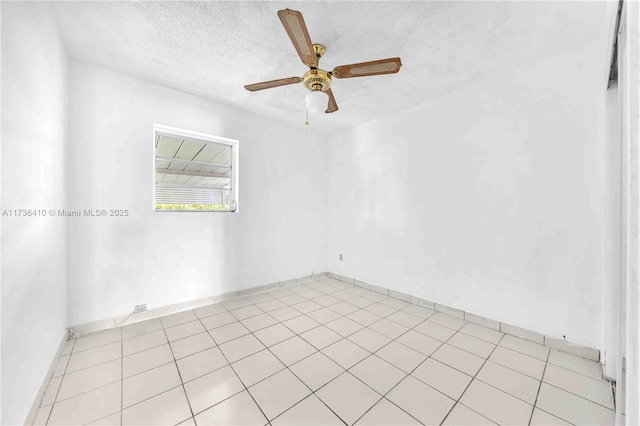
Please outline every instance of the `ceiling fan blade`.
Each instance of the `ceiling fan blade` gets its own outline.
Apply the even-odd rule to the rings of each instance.
[[[287,9],[278,11],[278,15],[302,62],[309,67],[318,67],[318,59],[316,55],[302,14],[298,11]]]
[[[347,78],[367,76],[397,73],[402,65],[399,57],[391,58],[367,62],[345,65],[336,67],[331,73],[333,77],[340,78]]]
[[[302,82],[302,78],[298,77],[289,77],[291,78],[286,78],[258,83],[246,85],[244,86],[246,90],[251,91],[256,91],[271,88],[292,84],[298,83]]]
[[[336,111],[339,109],[337,105],[336,101],[331,89],[329,89],[324,92],[328,95],[329,100],[328,101],[328,106],[325,112],[326,113],[331,113]]]

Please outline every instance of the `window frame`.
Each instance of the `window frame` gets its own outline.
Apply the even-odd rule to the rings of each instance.
[[[159,124],[153,124],[152,153],[152,212],[193,212],[228,213],[239,212],[239,193],[238,189],[239,181],[239,140],[202,133]],[[172,209],[156,209],[156,163],[157,159],[156,150],[156,139],[158,135],[193,140],[204,143],[212,143],[226,145],[231,147],[231,169],[229,199],[230,208],[225,210]]]

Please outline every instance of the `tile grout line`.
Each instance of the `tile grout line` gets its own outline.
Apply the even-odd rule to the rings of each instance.
[[[449,344],[453,347],[468,353],[477,357],[484,358],[485,360],[481,366],[480,369],[489,361],[502,367],[542,383],[542,378],[539,379],[493,360],[489,359],[495,350],[499,347],[511,350],[511,349],[501,345],[500,344],[503,339],[507,334],[503,332],[503,334],[496,344],[485,340],[485,342],[493,344],[494,348],[487,357],[481,356],[467,350],[448,343],[449,338],[446,343]],[[521,398],[495,386],[494,385],[474,376],[473,376],[472,380],[477,380],[489,386],[524,402],[532,406],[532,404]],[[470,376],[467,373],[442,361],[432,358],[433,360],[441,363],[465,375]],[[542,361],[538,358],[532,356],[518,351],[513,350],[513,352],[523,355],[535,360]],[[461,331],[461,330],[451,336],[451,338]],[[561,389],[569,393],[574,393]],[[574,395],[578,396],[580,395],[574,394]]]
[[[316,396],[314,391],[310,391],[312,392],[300,401],[296,403],[292,406],[288,408],[273,419],[275,420],[279,418],[297,406],[304,401],[312,397],[316,398],[328,409],[335,415],[337,419],[341,421],[344,425],[349,425],[329,407],[325,404],[323,400]],[[297,378],[302,382],[296,375],[295,377]],[[294,374],[295,375],[296,374],[292,372],[292,374]],[[305,384],[306,385],[307,384],[303,382],[303,384]]]
[[[73,374],[101,365],[108,363],[108,362],[112,362],[120,358],[122,358],[122,354],[121,356],[94,364],[73,371],[67,372],[67,370],[64,374],[66,375]],[[118,343],[119,342],[113,342],[108,345],[114,345]],[[152,349],[154,348],[149,348]]]
[[[206,327],[204,332],[194,334],[190,336],[188,336],[184,338],[178,339],[174,341],[175,342],[181,340],[197,335],[201,334],[208,333],[214,342],[215,346],[213,347],[218,347],[223,344],[236,340],[247,335],[251,333],[251,332],[228,340],[218,344],[215,339],[211,336],[209,332],[212,330],[223,327],[227,325],[234,324],[232,323],[228,323],[230,324],[225,324],[215,328],[207,330]],[[173,342],[169,342],[150,348],[128,355],[129,356],[142,353],[165,345],[171,346],[169,345]],[[128,377],[133,377],[143,373],[165,365],[169,364],[174,361],[170,361],[166,363],[158,366],[156,366],[151,368],[140,372],[130,376]],[[212,348],[207,348],[200,351],[198,351],[188,355],[181,358],[179,359],[184,359],[196,354],[203,352]],[[216,371],[220,368],[217,369],[207,373],[202,374],[202,375],[188,381],[187,383],[197,379],[201,377],[214,371]],[[294,335],[277,343],[275,344],[277,344],[290,339],[297,336],[297,333],[296,333],[292,331]],[[246,357],[240,358],[233,363],[238,362],[254,354],[251,354]],[[241,323],[241,320],[237,320],[233,322],[237,322]],[[228,365],[231,366],[231,365],[232,364],[227,361]],[[103,363],[100,363],[95,365],[100,365],[105,364]],[[113,361],[106,361],[105,363],[112,362]],[[231,311],[226,311],[226,312],[231,313]],[[153,332],[156,332],[161,330],[157,330]],[[221,314],[225,312],[223,312],[222,312],[218,314]],[[283,323],[279,322],[277,323],[281,324]],[[271,326],[269,326],[263,328],[267,328]],[[299,317],[298,315],[297,317],[293,317],[295,318]],[[258,331],[263,330],[259,329]],[[239,309],[241,308],[237,308],[235,309]],[[277,324],[273,324],[271,325],[275,325]],[[226,361],[226,357],[225,355],[225,359]],[[260,315],[262,314],[257,314]],[[207,317],[202,317],[205,318]],[[90,368],[92,367],[87,367]],[[222,368],[224,367],[219,367]],[[77,370],[80,371],[82,370]]]
[[[585,378],[596,381],[602,383],[606,382],[604,380],[600,380],[595,378],[570,369],[556,364],[548,360],[550,357],[550,351],[548,352],[546,360],[542,360],[539,358],[523,352],[501,345],[497,345],[502,348],[541,362],[545,362],[545,366],[544,370],[546,370],[546,365],[549,364],[561,369],[565,370],[569,372],[577,374]],[[491,361],[511,370],[527,376],[536,380],[543,380],[522,372],[508,366],[501,364],[496,361]],[[584,397],[562,388],[559,388],[565,391],[597,404],[602,405],[594,401],[592,401]],[[611,408],[605,407],[609,409]]]
[[[461,399],[464,395],[486,363],[504,337],[504,333],[503,335],[495,346],[491,352],[484,361],[480,367],[472,377],[472,378],[467,385],[447,414],[443,419],[440,424],[441,426],[447,418],[451,413],[457,404],[460,403],[469,409],[481,416],[493,422],[493,420],[481,414],[469,407],[468,407],[460,402]],[[508,395],[513,396],[511,395],[507,393]],[[532,409],[533,412],[533,406]]]
[[[53,405],[65,401],[81,396],[83,393],[76,394],[66,398],[59,400],[57,400],[62,383],[62,381],[67,374],[63,373],[61,377],[61,383],[58,390],[56,394],[55,401],[52,405],[51,411],[49,415],[50,416],[53,410]],[[118,380],[112,382],[104,384],[95,388],[90,389],[84,392],[86,393],[100,389],[107,386],[112,385],[118,382]],[[116,413],[111,413],[98,419],[94,420],[95,421],[111,416]],[[113,360],[107,361],[103,363],[97,364],[95,366],[103,365],[110,362],[116,361],[117,359]],[[86,369],[81,369],[68,374],[73,374],[79,371],[82,371]],[[121,407],[122,405],[122,389],[121,391]],[[121,375],[122,377],[122,360],[121,363]],[[86,368],[92,368],[93,366]],[[116,343],[115,341],[111,344]],[[50,420],[48,418],[47,422]],[[66,372],[66,366],[65,369]]]
[[[553,417],[555,417],[562,421],[567,423],[567,425],[575,426],[579,426],[574,423],[567,421],[559,417],[559,416],[548,411],[540,408],[538,407],[534,407],[537,409]]]
[[[543,383],[551,387],[555,388],[572,395],[576,397],[580,398],[592,404],[598,405],[599,406],[610,411],[614,411],[614,409],[610,408],[599,403],[591,400],[585,397],[570,391],[562,388],[556,385],[546,382]]]
[[[120,333],[120,338],[111,342],[100,344],[80,350],[73,352],[73,349],[75,349],[75,344],[74,342],[74,347],[69,355],[76,354],[84,352],[101,347],[107,346],[112,344],[117,343],[122,340],[122,333]],[[123,327],[116,327],[108,329],[104,330],[101,330],[94,333],[85,334],[78,337],[71,338],[68,340],[72,340],[76,342],[79,340],[83,340],[88,337],[96,335],[102,333],[112,332]]]
[[[130,409],[150,400],[156,397],[167,393],[173,390],[177,389],[182,385],[177,385],[149,397],[143,399],[127,407],[126,408],[126,409]],[[93,421],[92,423],[93,423],[97,421],[108,417],[114,414],[115,413],[110,414],[102,417]],[[121,414],[125,410],[120,410]],[[162,366],[167,365],[171,363],[167,363]],[[187,419],[186,419],[182,421],[189,420]]]
[[[545,367],[543,370],[543,376],[539,379],[505,365],[499,363],[488,358],[486,358],[486,361],[490,361],[496,364],[515,372],[523,375],[527,377],[535,380],[539,382],[539,386],[538,393],[539,393],[540,388],[543,382],[548,385],[558,389],[593,404],[598,405],[606,409],[611,410],[612,409],[592,400],[563,388],[554,385],[543,380],[546,369],[547,362],[545,363]],[[473,378],[495,389],[513,397],[525,403],[546,412],[548,411],[543,410],[536,406],[521,398],[495,386],[481,379],[475,377]],[[525,355],[530,358],[542,361],[538,358],[513,350],[521,355]],[[497,343],[496,348],[499,346],[503,348],[510,349],[503,346],[498,345]],[[547,363],[557,367],[564,368],[551,363]],[[556,414],[548,413],[556,417],[558,417]],[[565,369],[565,370],[573,372],[573,370]],[[538,394],[536,396],[536,403],[537,401]],[[574,372],[578,375],[580,373]],[[454,367],[448,366],[450,367],[455,369]],[[484,365],[486,362],[482,364]],[[567,420],[561,419],[565,421]],[[533,409],[532,412],[533,415]]]
[[[467,323],[458,331],[468,336],[474,337],[477,339],[482,340],[485,342],[497,345],[497,344],[492,341],[472,334],[467,331],[464,330],[467,324],[473,324],[478,326],[481,327],[494,331],[503,335],[506,335],[506,333],[477,324],[467,321]]]
[[[559,368],[566,370],[579,375],[587,378],[593,380],[600,382],[608,382],[604,376],[603,377],[599,379],[583,373],[579,371],[574,370],[561,365],[557,364],[552,361],[548,360],[547,363]],[[547,358],[550,358],[551,350],[553,350],[552,348],[549,352],[549,357]],[[588,359],[588,362],[596,362],[594,361],[589,361]]]
[[[75,340],[70,351],[69,356],[69,360],[68,360],[62,375],[61,378],[60,384],[57,391],[53,401],[51,405],[52,405],[51,409],[47,418],[45,422],[46,426],[49,422],[57,401],[57,397],[59,393],[60,387],[62,386],[62,382],[66,373],[69,363],[71,360],[71,356],[73,353],[73,349],[76,343]],[[50,380],[54,377],[51,377],[50,379]],[[44,394],[43,397],[44,399]],[[43,407],[38,407],[41,408]]]
[[[501,389],[494,385],[483,380],[479,378],[473,378],[484,384],[497,390],[507,394],[529,405],[533,404],[525,400],[518,396],[512,394],[505,390]],[[528,376],[516,370],[511,369],[509,370],[515,371],[514,372],[522,374],[530,378],[539,382],[541,382],[541,380],[536,379],[530,376]],[[497,363],[487,358],[486,360],[487,362],[491,362],[505,368],[509,369],[509,368]],[[482,364],[484,365],[486,362]]]
[[[191,408],[191,403],[186,392],[182,378],[173,349],[170,344],[169,339],[164,326],[164,323],[160,320],[165,336],[168,345],[172,355],[174,364],[180,381],[180,386],[181,386],[191,414],[191,418],[193,418],[195,424],[195,418],[192,407]],[[166,389],[165,393],[178,387],[177,386],[167,390]],[[147,399],[147,400],[157,396],[157,394]],[[181,421],[182,422],[188,420],[188,418]],[[193,315],[197,317],[194,312]],[[166,365],[170,363],[164,364]]]
[[[547,359],[546,359],[544,368],[541,376],[533,406],[534,407],[531,413],[528,425],[530,425],[533,417],[534,412],[536,408],[538,399],[546,371],[547,366],[551,351],[549,351],[547,355]]]
[[[383,319],[387,319],[408,329],[393,339],[388,336],[381,333],[375,330],[371,329],[370,330],[380,334],[387,338],[391,340],[373,352],[371,352],[366,348],[362,348],[370,353],[369,355],[346,370],[353,377],[361,382],[366,386],[372,389],[376,393],[380,395],[375,389],[371,388],[368,384],[352,373],[349,370],[359,364],[373,355],[385,362],[386,362],[393,366],[406,375],[393,386],[383,395],[376,401],[377,402],[368,408],[356,421],[357,422],[379,403],[383,398],[411,417],[415,419],[413,416],[401,407],[400,407],[392,401],[386,398],[389,393],[409,376],[421,365],[430,357],[421,352],[407,346],[398,341],[397,340],[404,335],[410,331],[414,330],[414,328],[428,320],[432,316],[438,312],[434,311],[430,316],[426,318],[416,317],[422,320],[413,327],[408,327],[388,318],[398,312],[404,311],[404,307],[399,309],[388,305],[384,305],[396,310],[394,312],[390,313],[379,320],[373,323],[368,326],[364,326],[363,328],[369,328],[369,326],[375,324]],[[375,354],[385,347],[394,342],[395,342],[426,357],[422,362],[421,362],[413,369],[408,373],[405,371],[396,367],[388,361]],[[432,353],[438,350],[442,346],[447,342],[445,341],[440,344]],[[440,393],[442,392],[425,383],[425,384]],[[336,377],[329,382],[321,387],[321,388],[326,386],[332,381],[336,379]],[[354,332],[348,336],[344,337],[345,339],[358,332]],[[352,343],[362,347],[355,342]],[[412,305],[407,302],[407,306]],[[361,308],[361,310],[365,310],[366,306],[365,308]],[[452,335],[447,341],[454,336]],[[419,381],[423,384],[425,382]],[[423,422],[417,421],[421,424]],[[342,372],[338,377],[343,374]],[[373,302],[376,303],[381,303],[379,302]],[[408,313],[406,314],[413,315]]]
[[[504,346],[500,346],[499,343],[486,342],[493,344],[494,348],[491,353],[486,357],[478,355],[474,353],[450,344],[448,339],[446,343],[455,348],[480,358],[484,358],[485,360],[480,368],[482,368],[486,362],[491,362],[502,367],[531,379],[541,382],[542,380],[497,362],[493,360],[489,359],[494,350],[500,347],[505,348]],[[500,388],[479,378],[472,377],[472,380],[475,379],[493,388],[505,393],[530,405],[533,405],[527,401]],[[440,360],[433,358],[429,354],[429,358],[463,374],[471,377],[469,374]],[[559,388],[566,392],[574,395],[580,397],[580,395],[574,394],[564,389]],[[429,386],[434,387],[417,378],[416,379]],[[538,358],[528,356],[531,358],[536,359]],[[598,403],[588,400],[596,404]],[[436,349],[433,353],[434,353],[438,350]],[[525,354],[519,353],[525,355]]]
[[[239,320],[231,311],[236,309],[229,310],[225,307],[226,308],[228,313],[229,313],[236,318],[235,322],[239,322],[240,323],[250,332],[248,333],[226,341],[222,343],[218,344],[215,338],[212,337],[210,333],[211,330],[208,330],[207,331],[214,342],[215,344],[216,342],[216,347],[220,348],[220,345],[227,343],[248,335],[250,334],[260,342],[265,348],[246,356],[234,361],[234,363],[242,360],[263,351],[263,350],[267,350],[269,349],[260,339],[255,336],[251,330],[246,327],[246,325],[242,324],[242,320]],[[218,371],[218,370],[227,366],[229,366],[232,370],[244,388],[243,391],[246,390],[247,392],[261,412],[267,420],[267,424],[271,423],[270,422],[270,421],[262,409],[253,396],[244,382],[240,377],[233,367],[232,363],[229,360],[222,350],[219,349],[222,355],[227,363],[227,365],[219,368],[213,371]],[[211,406],[210,406],[198,413],[199,414],[217,405],[238,394],[242,392],[241,390],[240,392],[239,392],[224,399]],[[257,382],[250,386],[253,386],[284,370],[284,368],[268,376]],[[237,309],[241,309],[242,307],[246,307],[252,305],[256,306],[257,307],[254,303],[250,301],[250,305],[246,305],[241,307],[235,308]],[[282,322],[272,317],[273,319],[277,321],[277,324],[278,324],[282,324]],[[208,372],[198,377],[202,377],[207,374],[209,374],[212,372]],[[274,354],[272,353],[273,356],[281,362],[278,357]],[[216,328],[220,328],[224,326],[230,324],[226,324]],[[295,337],[296,335],[295,333],[293,337],[292,335],[289,339]],[[263,312],[271,317],[268,312]],[[289,306],[290,305],[285,305],[285,307]],[[269,326],[268,326],[264,328],[266,328],[271,327]],[[271,324],[273,325],[270,326],[277,325],[275,324]],[[286,369],[286,365],[283,364]],[[192,380],[196,380],[198,378],[196,378]],[[257,316],[262,314],[257,314],[259,315],[254,315]],[[249,318],[244,318],[247,319],[252,317],[247,317]],[[289,340],[287,339],[286,339],[282,341]],[[260,309],[259,306],[258,309]],[[278,308],[281,309],[283,308]],[[277,342],[280,343],[282,342]],[[195,422],[195,417],[194,420]]]
[[[270,346],[267,346],[263,344],[264,345],[266,350],[269,350],[270,353],[283,364],[285,368],[259,381],[252,385],[252,387],[261,382],[277,374],[286,369],[303,384],[311,393],[301,400],[296,402],[281,413],[280,413],[275,417],[273,418],[275,419],[279,417],[291,409],[296,406],[301,402],[308,398],[309,396],[313,395],[328,409],[339,419],[344,423],[347,424],[343,419],[320,398],[315,395],[317,390],[315,391],[314,391],[290,369],[290,366],[288,366],[276,355],[271,351],[271,346],[274,346],[283,342],[295,338],[293,337],[298,337],[315,349],[316,350],[312,353],[298,360],[292,364],[291,365],[297,364],[305,359],[310,357],[314,355],[319,352],[326,356],[326,355],[316,348],[311,344],[308,342],[296,332],[285,325],[284,326],[283,322],[278,320],[278,322],[294,333],[294,335]],[[284,320],[285,321],[299,317],[306,314],[301,313],[301,315]],[[255,336],[253,332],[249,331],[256,339],[260,341],[260,339]],[[269,419],[265,414],[265,418],[269,421],[269,423],[274,419]],[[344,372],[335,377],[336,378],[343,374],[347,370],[343,368]],[[254,398],[254,401],[258,407],[262,410],[258,403],[257,403]],[[294,308],[290,305],[286,305],[288,306],[297,311],[298,310]],[[313,327],[315,328],[319,328],[322,324],[317,325],[319,326]],[[345,317],[340,314],[337,312],[335,313],[339,315],[342,317]],[[327,385],[326,384],[322,386],[318,389],[318,390],[323,387]],[[344,289],[338,289],[336,292],[343,290]],[[311,329],[307,330],[306,329],[303,333],[307,331],[310,331]],[[343,340],[347,337],[342,337]],[[302,286],[305,283],[301,283]],[[319,310],[323,308],[321,308],[316,309]],[[335,363],[338,365],[342,368],[339,364]],[[331,381],[336,379],[335,378],[331,380]],[[332,285],[328,284],[326,284],[330,286]],[[247,388],[247,391],[251,394],[248,390]],[[317,297],[321,297],[323,296],[319,296]],[[331,309],[327,307],[327,308],[331,310]],[[331,360],[334,362],[336,361]],[[333,287],[336,288],[338,287]],[[298,293],[293,293],[296,294]],[[329,294],[324,294],[327,295]],[[282,296],[285,297],[287,296]],[[310,300],[312,299],[307,299]],[[301,303],[303,302],[298,302]],[[314,311],[309,311],[312,312]]]
[[[143,350],[129,354],[130,355],[124,355],[123,346],[125,340],[131,340],[129,339],[125,339],[121,341],[121,355],[120,359],[126,358],[135,355],[154,349],[156,349],[169,343],[169,342],[147,348]],[[92,368],[112,362],[117,360],[119,358],[116,358],[97,363],[71,372],[66,372],[66,367],[64,375],[75,374],[86,370]],[[97,346],[88,350],[115,344],[116,342],[112,342],[106,345]],[[156,330],[152,332],[153,333],[162,331],[160,330]],[[128,377],[134,377],[132,376],[142,373],[140,372]],[[143,336],[152,333],[146,333],[140,336]],[[86,351],[81,351],[74,354],[85,352]],[[150,369],[142,371],[142,372],[151,370]]]
[[[290,366],[286,365],[277,355],[273,353],[269,347],[263,344],[268,351],[277,359],[283,364],[285,368],[258,382],[251,386],[255,386],[256,384],[268,379],[270,377],[282,371],[287,370],[308,389],[311,393],[301,400],[296,402],[291,406],[286,409],[280,413],[272,419],[270,419],[265,415],[269,423],[273,420],[281,416],[288,411],[293,408],[306,399],[312,395],[314,396],[328,409],[341,421],[346,425],[347,423],[330,407],[320,398],[315,395],[316,391],[314,391],[290,369]],[[288,329],[294,333],[294,336],[289,337],[289,338],[270,346],[274,346],[283,342],[287,340],[293,339],[294,337],[298,337],[308,344],[316,350],[312,353],[291,364],[292,365],[296,364],[303,360],[312,356],[321,351],[316,348],[310,343],[306,341],[306,340],[293,330]],[[257,406],[262,410],[258,403],[254,400]],[[283,325],[287,328],[289,328],[280,321],[278,322]],[[251,333],[254,337],[260,341],[252,332]],[[313,328],[317,328],[323,324],[321,324]],[[308,329],[304,332],[309,331]],[[317,297],[322,297],[321,295]],[[301,315],[306,315],[305,313]],[[323,308],[319,308],[318,310]],[[300,317],[298,316],[294,318]],[[289,320],[284,320],[287,321]]]
[[[169,339],[167,334],[167,343],[172,353],[178,372],[182,388],[190,410],[191,414],[191,419],[193,419],[194,424],[198,425],[195,418],[195,414],[191,405],[191,402],[187,392],[186,391],[185,382],[183,381],[179,366],[177,364],[177,360],[173,351],[171,344],[172,343]],[[215,344],[214,348],[218,348],[217,342],[213,338],[210,334],[206,327],[202,322],[200,317],[195,313],[195,309],[188,310],[186,311],[191,311],[203,327],[205,331],[209,336]],[[183,359],[195,354],[203,352],[212,348],[207,348],[181,358],[179,359]],[[212,372],[208,372],[191,380],[192,381],[207,374]],[[197,333],[190,336],[185,337],[185,339],[192,336],[202,334],[204,333]],[[162,325],[166,335],[166,330],[163,323]],[[228,310],[222,305],[226,313]],[[176,341],[183,340],[181,339],[177,339]],[[187,322],[178,325],[186,324]],[[210,306],[209,304],[205,306]],[[222,351],[220,351],[223,356]],[[223,366],[219,368],[224,368]],[[213,371],[220,370],[217,369]],[[213,316],[218,314],[214,314]],[[185,421],[189,419],[183,420]],[[219,313],[225,313],[221,312]]]
[[[510,370],[526,376],[535,380],[539,381],[543,380],[528,374],[515,369],[509,366],[501,364],[502,363],[492,360],[490,361],[494,363],[500,365],[500,366]],[[527,357],[541,362],[545,362],[537,358],[517,351],[513,351],[521,355],[527,356]],[[496,345],[496,349],[498,346],[504,349],[505,349],[512,350],[498,344]]]
[[[282,363],[285,367],[284,369],[268,377],[271,377],[276,374],[277,374],[281,371],[287,370],[309,390],[311,393],[301,400],[295,403],[269,421],[270,422],[281,416],[288,411],[296,406],[301,402],[311,396],[314,396],[328,409],[341,421],[345,424],[347,424],[347,422],[343,420],[341,416],[340,416],[320,398],[316,394],[317,390],[321,389],[324,385],[319,388],[315,391],[309,387],[310,386],[301,379],[289,368],[292,366],[287,366],[286,364]],[[322,352],[311,345],[316,350],[312,353],[301,359],[290,365],[294,365],[316,354]],[[281,362],[282,362],[270,349],[268,346],[267,349]],[[337,377],[338,377],[346,372],[346,369],[344,372],[340,373]],[[299,337],[302,339],[300,336],[296,335],[291,337]],[[260,381],[268,379],[266,378]],[[251,386],[255,386],[257,384]],[[325,356],[327,355],[322,354]],[[336,361],[331,360],[334,362]],[[338,365],[340,364],[335,363]],[[333,380],[336,378],[332,379]]]
[[[220,347],[209,331],[208,329],[207,332],[215,344],[216,342],[216,346],[224,358],[227,363],[227,364],[231,369],[239,381],[242,385],[244,389],[241,391],[229,396],[223,400],[219,401],[211,406],[206,408],[198,413],[199,414],[210,409],[211,408],[235,396],[244,391],[246,391],[248,395],[249,395],[264,417],[266,420],[267,418],[267,423],[265,424],[269,424],[270,422],[268,418],[265,414],[262,408],[255,400],[253,396],[249,391],[247,387],[233,367],[231,363],[224,352],[220,349]],[[195,415],[192,410],[194,422],[197,426],[196,418],[195,420]],[[223,306],[233,317],[233,314],[223,305]],[[199,319],[203,326],[204,328],[204,325],[200,319]],[[188,400],[189,400],[188,393],[187,395],[186,395]],[[254,335],[254,339],[255,337],[259,342],[259,338],[258,340]],[[211,373],[207,373],[205,374],[209,374]],[[225,367],[220,367],[223,368]],[[185,392],[186,393],[186,389]]]
[[[441,344],[428,356],[414,368],[408,373],[399,381],[386,392],[379,401],[368,409],[365,413],[360,416],[356,422],[360,420],[364,416],[376,405],[378,404],[381,399],[385,399],[398,408],[413,418],[413,416],[401,407],[386,397],[388,394],[393,391],[396,387],[410,376],[415,379],[445,396],[453,400],[453,399],[438,389],[412,376],[412,373],[417,369],[429,359],[431,358],[431,355],[437,351],[449,341],[456,333],[454,333],[446,340],[441,342]],[[395,341],[403,335],[414,329],[414,328],[423,323],[438,312],[433,311],[435,312],[427,318],[422,321],[412,328],[411,328],[400,335],[395,339],[393,339],[385,345],[376,351],[377,352],[384,347],[391,343]],[[402,371],[406,373],[404,370],[400,369],[398,370]],[[386,363],[388,361],[383,359]],[[454,405],[455,407],[455,402],[452,408],[452,410]],[[420,420],[419,423],[423,423]],[[433,340],[438,340],[437,338]],[[397,342],[401,344],[401,342]],[[394,364],[388,363],[392,365]],[[411,349],[413,348],[408,348]],[[445,418],[446,420],[446,415]]]

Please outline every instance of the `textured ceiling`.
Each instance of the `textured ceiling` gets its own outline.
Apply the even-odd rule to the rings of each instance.
[[[302,75],[307,69],[300,61],[277,16],[277,11],[286,7],[303,12],[312,41],[326,45],[327,50],[320,63],[321,68],[331,71],[336,65],[400,56],[404,65],[398,74],[338,80],[333,80],[333,91],[340,109],[337,113],[311,118],[313,129],[329,132],[402,111],[429,99],[556,54],[573,50],[606,34],[605,2],[425,1],[417,2],[310,2],[146,2],[54,2],[53,7],[64,41],[72,58],[92,63],[304,127],[306,89],[300,84],[251,93],[242,88],[245,84]]]

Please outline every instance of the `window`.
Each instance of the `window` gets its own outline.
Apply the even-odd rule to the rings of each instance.
[[[238,141],[221,137],[208,135],[155,125],[154,130],[154,193],[153,202],[155,211],[237,211],[238,201]]]

